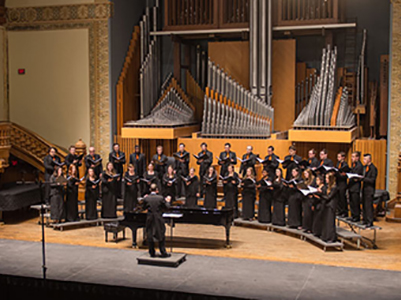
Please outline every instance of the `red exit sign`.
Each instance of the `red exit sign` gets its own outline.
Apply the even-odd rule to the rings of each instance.
[[[25,73],[25,69],[20,68],[19,70],[18,68],[18,74],[20,75],[24,75]]]

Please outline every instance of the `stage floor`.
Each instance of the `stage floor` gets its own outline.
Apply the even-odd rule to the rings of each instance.
[[[187,255],[187,261],[177,268],[156,267],[137,264],[137,259],[144,251],[136,251],[49,243],[46,248],[48,279],[73,282],[92,283],[111,286],[134,287],[179,292],[253,299],[380,299],[399,299],[401,291],[399,284],[401,280],[401,272],[325,266],[319,265],[277,262],[191,255]],[[0,274],[41,278],[41,243],[0,239]]]
[[[174,230],[173,246],[175,251],[193,255],[199,255],[219,257],[252,259],[337,266],[401,271],[401,225],[396,223],[387,223],[381,218],[376,224],[382,227],[382,230],[378,231],[377,242],[379,249],[375,250],[357,250],[346,246],[344,251],[330,250],[325,252],[317,246],[301,240],[295,237],[289,236],[275,232],[241,227],[231,227],[231,233],[232,249],[225,249],[225,232],[224,227],[217,226],[177,224]],[[78,245],[105,248],[130,250],[134,254],[138,251],[147,249],[142,247],[138,250],[131,249],[131,230],[126,229],[126,240],[121,240],[117,243],[111,242],[105,243],[104,234],[103,226],[89,227],[60,231],[46,228],[46,242],[73,245]],[[37,224],[37,217],[26,220],[17,220],[12,222],[0,226],[0,239],[20,240],[37,242],[41,240],[41,226]],[[138,232],[138,244],[142,245],[142,228]],[[167,225],[167,246],[169,246],[169,229]],[[366,232],[367,236],[372,236],[374,232]]]

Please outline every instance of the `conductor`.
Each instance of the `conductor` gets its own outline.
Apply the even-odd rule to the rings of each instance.
[[[166,229],[164,220],[162,216],[164,210],[166,210],[170,205],[171,198],[167,197],[165,200],[162,195],[158,195],[158,190],[157,185],[153,183],[150,186],[150,194],[143,199],[143,208],[148,210],[146,222],[146,229],[147,239],[149,247],[149,253],[151,257],[156,257],[155,248],[155,242],[159,242],[159,249],[161,253],[161,257],[170,257],[171,255],[166,252],[165,243],[165,233]]]

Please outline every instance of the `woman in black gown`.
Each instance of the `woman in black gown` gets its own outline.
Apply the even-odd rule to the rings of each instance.
[[[272,214],[271,209],[272,207],[273,185],[268,176],[268,172],[266,169],[262,170],[262,176],[261,180],[257,182],[257,187],[259,191],[259,196],[258,217],[258,221],[261,223],[271,223]]]
[[[288,184],[288,197],[289,195],[288,202],[288,227],[293,228],[302,229],[302,193],[297,189],[296,185],[293,181],[292,183]],[[298,168],[294,168],[292,171],[292,176],[290,180],[295,180],[296,184],[302,182],[302,180],[299,172],[300,172]]]
[[[256,182],[254,178],[253,169],[251,168],[247,168],[245,176],[241,183],[242,188],[242,219],[251,221],[253,220],[255,211],[254,211],[256,196]]]
[[[196,169],[192,168],[189,171],[189,176],[184,178],[183,180],[185,184],[185,198],[186,196],[185,203],[185,207],[188,207],[193,208],[198,206],[197,201],[198,203],[198,197],[200,196],[199,191],[199,180],[197,176],[195,174],[195,170]]]
[[[336,182],[335,174],[331,173],[327,173],[325,178],[327,187],[326,190],[326,194],[322,196],[325,200],[325,203],[323,211],[323,222],[321,239],[327,243],[331,243],[336,242],[337,238],[335,220],[336,222],[336,211],[338,199],[338,188]]]
[[[145,195],[149,195],[150,193],[149,189],[151,184],[154,183],[157,185],[159,191],[161,191],[160,187],[160,183],[158,178],[158,174],[154,169],[154,165],[151,163],[150,163],[147,170],[143,175],[143,177],[141,181],[143,182],[142,193],[142,197]]]
[[[275,225],[280,226],[284,226],[286,225],[285,214],[285,208],[284,189],[282,181],[283,178],[282,173],[282,169],[278,168],[276,170],[276,175],[275,179],[273,183],[273,205],[272,224]]]
[[[86,182],[85,199],[85,215],[87,220],[93,220],[98,218],[97,211],[97,201],[99,198],[99,188],[100,180],[96,178],[96,176],[95,172],[93,168],[89,168],[88,170]]]
[[[66,209],[66,221],[69,222],[74,222],[79,220],[78,211],[78,191],[79,179],[77,176],[77,170],[76,165],[72,164],[69,166],[68,173],[67,186]]]
[[[124,180],[124,212],[128,212],[133,211],[133,210],[138,204],[138,185],[140,181],[139,176],[137,176],[135,172],[135,168],[133,164],[129,164],[127,172],[125,173]]]
[[[112,163],[108,162],[106,166],[106,170],[102,173],[102,218],[117,218],[117,184],[119,184],[120,178],[119,174],[115,174],[114,168]]]
[[[172,165],[169,165],[167,169],[167,173],[163,175],[162,182],[163,195],[165,198],[170,195],[171,199],[170,203],[173,204],[175,200],[176,196],[176,189],[177,179],[175,174],[174,173],[174,169]]]
[[[326,193],[326,188],[324,184],[324,180],[322,176],[317,176],[316,179],[316,184],[318,191],[314,196],[313,209],[313,215],[312,232],[316,237],[320,237],[322,233],[323,215],[324,205],[325,205],[323,197]]]
[[[234,209],[234,218],[238,218],[238,191],[239,179],[238,172],[237,174],[234,170],[234,166],[233,165],[229,165],[227,171],[224,178],[223,179],[224,188],[225,208]]]
[[[310,233],[312,232],[313,218],[313,211],[312,209],[314,201],[313,195],[310,194],[306,196],[302,195],[302,208],[303,214],[302,223],[302,227],[305,232]],[[316,181],[311,169],[307,169],[303,171],[303,176],[304,184],[315,188],[316,186]]]
[[[64,218],[65,220],[65,208],[64,203],[65,189],[67,182],[63,174],[63,169],[60,167],[56,167],[54,172],[50,179],[50,213],[51,219],[55,221],[55,223],[61,223]]]
[[[203,179],[204,191],[204,202],[203,206],[206,208],[216,208],[217,206],[217,173],[214,168],[214,167],[210,166],[208,170]]]

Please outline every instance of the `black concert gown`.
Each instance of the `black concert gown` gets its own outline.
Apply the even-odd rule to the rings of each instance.
[[[273,192],[272,187],[267,186],[266,182],[263,179],[258,182],[258,185],[260,185],[259,192],[259,196],[258,217],[258,221],[261,223],[271,223],[272,213],[272,209]],[[266,181],[268,180],[267,178]]]
[[[233,208],[234,210],[234,218],[238,218],[238,190],[239,178],[238,174],[234,172],[233,179],[235,180],[230,180],[225,183],[224,182],[225,203],[225,208]],[[225,177],[229,176],[227,173]],[[234,181],[235,183],[231,182]]]
[[[321,237],[324,218],[325,199],[323,197],[326,193],[326,188],[324,185],[322,188],[322,193],[318,193],[315,195],[321,197],[319,198],[314,197],[314,210],[313,215],[312,232],[315,236],[320,237]]]
[[[139,177],[136,175],[130,175],[128,171],[125,173],[124,180],[124,212],[128,212],[133,211],[133,210],[138,204],[138,183]],[[130,179],[133,182],[129,182],[126,178]]]
[[[153,174],[149,174],[149,172],[147,171],[143,174],[143,178],[152,182],[142,182],[142,197],[147,194],[148,196],[150,193],[150,187],[151,183],[155,183],[160,191],[161,191],[160,184],[160,182],[158,178],[158,174],[155,170]]]
[[[95,184],[87,178],[86,182],[85,201],[85,215],[87,220],[93,220],[98,218],[97,209],[97,201],[99,198],[99,182]],[[95,188],[92,187],[95,186]]]
[[[303,210],[302,227],[304,231],[310,232],[312,231],[313,221],[313,209],[314,199],[313,195],[303,196],[302,194],[302,212]],[[316,184],[314,179],[310,186],[315,187],[316,187]]]
[[[283,182],[274,181],[273,184],[273,205],[272,224],[275,225],[280,226],[284,226],[286,225],[285,214],[285,210],[284,187],[282,183]]]
[[[117,183],[120,183],[116,178],[109,182],[105,173],[103,173],[102,180],[102,218],[116,218],[117,216],[117,202],[116,187]]]
[[[187,182],[183,180],[185,184],[185,195],[186,199],[185,202],[185,206],[188,207],[193,208],[198,206],[198,199],[197,195],[199,192],[199,180],[197,176],[195,175],[191,180],[189,184],[187,186]]]
[[[211,184],[206,183],[207,179],[204,179],[204,189],[205,193],[204,200],[204,207],[207,208],[216,208],[217,206],[217,177],[218,176],[214,175],[212,177],[208,177],[207,175],[205,176],[211,180]]]
[[[176,197],[177,188],[176,187],[177,181],[177,177],[174,175],[173,177],[169,177],[168,174],[164,174],[162,181],[163,191],[163,196],[165,197],[170,196],[171,198],[171,204],[175,201]],[[171,185],[168,184],[170,183]]]
[[[77,179],[73,178],[71,178],[67,183],[67,187],[66,208],[66,221],[71,222],[77,221],[79,220],[78,211],[78,185],[76,185]]]
[[[65,188],[63,185],[59,185],[56,183],[56,179],[57,178],[52,175],[50,178],[50,183],[51,181],[50,188],[51,186],[50,193],[50,211],[51,219],[54,220],[60,221],[65,218],[65,209],[64,200],[65,192]]]
[[[254,211],[256,196],[256,183],[249,180],[244,180],[243,182],[242,199],[242,218],[246,220],[254,218],[255,210]]]
[[[297,228],[301,226],[302,226],[302,193],[295,187],[288,187],[288,197],[289,195],[288,202],[288,226],[291,228]],[[295,180],[299,181],[299,177]]]
[[[336,211],[339,193],[338,186],[334,185],[329,193],[326,189],[326,195],[322,197],[326,200],[324,205],[323,214],[323,222],[321,239],[326,242],[334,242],[337,240],[336,229],[335,220],[336,222]]]

